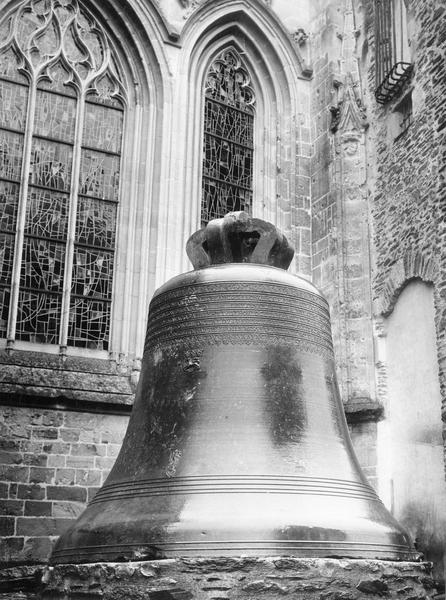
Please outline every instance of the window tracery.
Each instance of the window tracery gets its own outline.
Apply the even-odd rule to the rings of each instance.
[[[211,219],[224,216],[227,212],[244,210],[250,214],[252,206],[253,144],[253,131],[255,98],[249,75],[236,51],[230,48],[221,53],[212,63],[208,71],[205,83],[204,133],[201,221],[203,226]]]
[[[0,337],[30,341],[104,349],[109,345],[111,299],[125,93],[120,72],[104,31],[78,0],[27,0],[0,25],[0,89]]]

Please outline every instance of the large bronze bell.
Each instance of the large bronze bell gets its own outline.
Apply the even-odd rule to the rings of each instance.
[[[351,445],[336,380],[328,304],[310,282],[285,272],[294,254],[287,241],[272,225],[241,213],[231,213],[223,219],[214,220],[188,240],[188,251],[196,270],[173,278],[156,292],[151,303],[142,371],[132,415],[120,454],[106,482],[73,527],[61,537],[53,553],[51,563],[133,560],[181,556],[288,555],[307,557],[356,557],[412,560],[417,556],[405,532],[392,518],[362,474]]]

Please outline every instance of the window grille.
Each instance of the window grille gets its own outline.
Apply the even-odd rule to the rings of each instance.
[[[409,61],[409,52],[407,32],[407,21],[405,0],[375,0],[375,33],[376,55],[376,85],[375,96],[378,103],[384,104],[399,94],[412,72],[413,66]]]
[[[250,85],[250,77],[235,49],[227,49],[213,61],[208,71],[205,84],[204,137],[201,220],[203,226],[211,219],[224,216],[227,212],[244,210],[250,214],[252,206],[253,155],[254,93]]]
[[[0,337],[34,342],[77,346],[98,349],[108,349],[122,131],[124,111],[123,94],[117,66],[105,35],[99,24],[74,0],[27,0],[0,25],[0,211]]]

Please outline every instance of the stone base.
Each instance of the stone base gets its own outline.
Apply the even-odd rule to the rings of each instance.
[[[350,600],[394,598],[400,600],[430,600],[434,595],[429,563],[339,559],[305,559],[285,557],[257,558],[187,558],[123,563],[96,563],[81,565],[60,565],[46,568],[43,576],[44,588],[41,596],[42,600],[231,600],[239,599],[256,600],[272,600],[289,598],[295,600]]]

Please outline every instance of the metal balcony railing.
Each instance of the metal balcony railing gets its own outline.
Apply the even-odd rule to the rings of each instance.
[[[406,9],[404,0],[375,0],[375,38],[376,54],[375,58],[376,72],[376,83],[375,96],[378,103],[385,104],[400,93],[405,83],[410,77],[413,70],[413,66],[409,59],[409,49],[407,33],[407,24]]]

